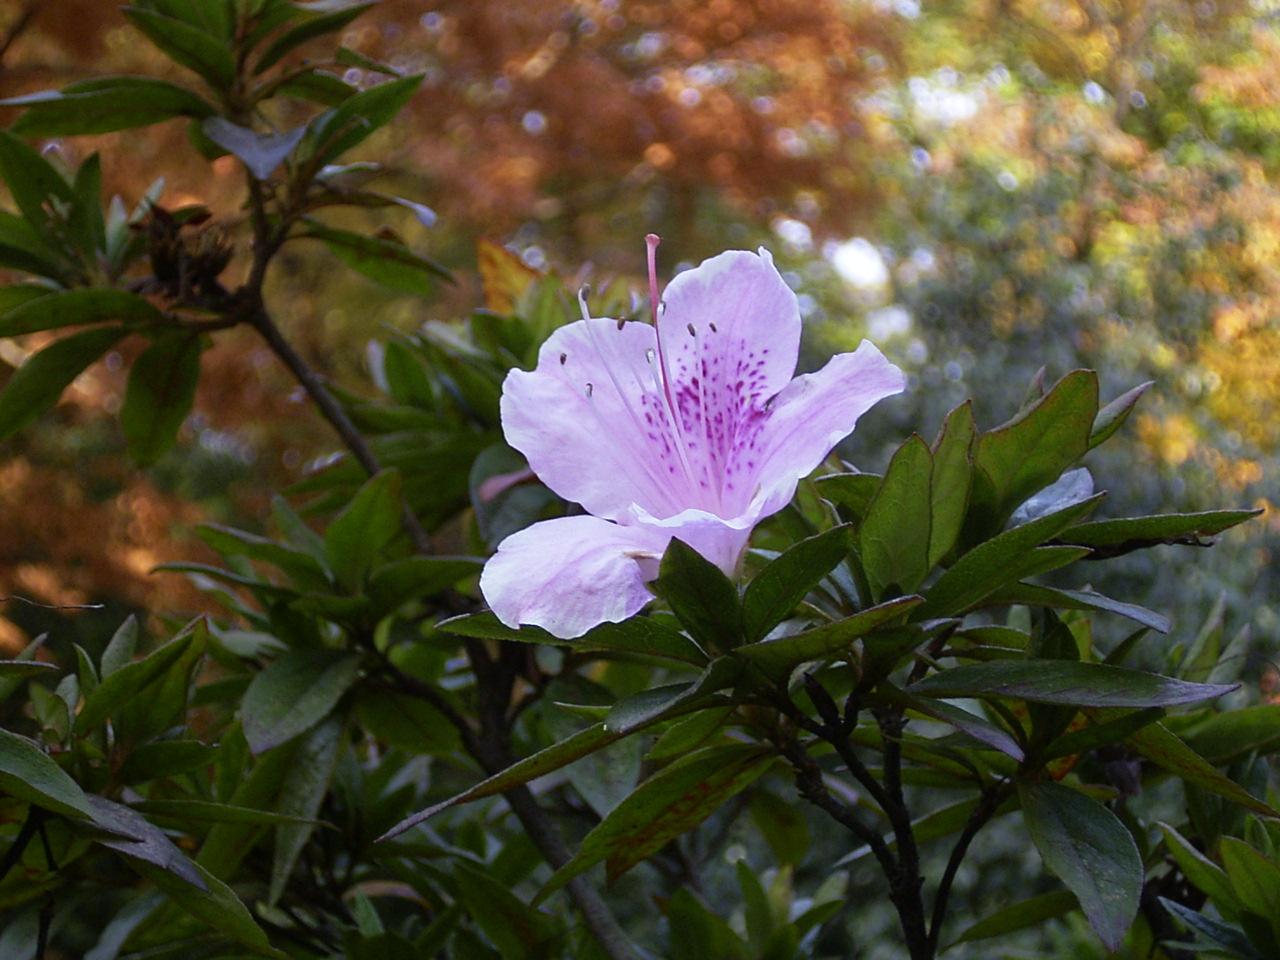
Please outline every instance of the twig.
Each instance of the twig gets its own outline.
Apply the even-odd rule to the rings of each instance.
[[[30,26],[39,5],[39,0],[29,0],[25,6],[0,40],[0,61],[5,56],[10,48],[25,31]]]

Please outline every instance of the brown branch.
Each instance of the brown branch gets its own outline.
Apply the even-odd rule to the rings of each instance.
[[[0,40],[0,62],[12,46],[30,26],[38,9],[40,0],[29,0]]]

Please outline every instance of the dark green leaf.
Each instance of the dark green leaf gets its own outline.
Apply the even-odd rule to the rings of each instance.
[[[972,481],[972,451],[975,435],[975,426],[971,403],[967,402],[955,408],[949,413],[933,446],[933,465],[930,485],[931,517],[927,566],[931,569],[943,560],[955,545],[960,534],[967,509]]]
[[[1165,838],[1165,844],[1183,874],[1190,883],[1211,898],[1218,909],[1228,913],[1237,913],[1242,907],[1234,892],[1226,873],[1194,847],[1174,827],[1160,821],[1159,826]]]
[[[224,91],[231,87],[236,77],[236,66],[230,46],[223,40],[180,19],[136,6],[125,6],[123,11],[133,24],[170,58],[198,74],[215,90]]]
[[[60,668],[56,664],[39,661],[22,659],[14,659],[12,660],[0,660],[0,678],[10,679],[17,678],[23,678],[45,674],[56,674],[60,672]]]
[[[741,647],[733,651],[733,656],[744,660],[771,678],[784,679],[798,664],[837,655],[849,655],[854,642],[876,628],[900,618],[921,604],[924,600],[917,596],[897,598],[839,621],[822,625],[795,635],[760,642]]]
[[[1121,395],[1104,406],[1098,413],[1092,426],[1089,441],[1090,450],[1111,437],[1123,424],[1142,395],[1153,385],[1155,381],[1147,381]]]
[[[123,430],[130,454],[138,465],[150,465],[173,446],[179,429],[191,410],[200,374],[200,359],[204,345],[201,335],[187,332],[173,332],[156,336],[150,345],[133,364],[120,414]]]
[[[295,825],[314,826],[319,822],[312,819],[269,811],[210,801],[185,799],[156,799],[136,801],[131,808],[150,816],[183,822],[187,821],[225,823],[240,823],[266,825]]]
[[[552,955],[551,944],[558,934],[557,925],[552,917],[529,906],[489,873],[470,865],[464,860],[458,860],[453,867],[458,899],[478,926],[498,949],[503,960],[535,960]]]
[[[358,91],[356,87],[346,83],[337,75],[321,69],[316,69],[294,76],[276,90],[280,94],[330,107],[336,107],[355,96]]]
[[[350,267],[370,279],[397,292],[421,296],[431,296],[436,289],[439,280],[453,281],[448,271],[433,261],[417,254],[397,240],[368,236],[328,227],[309,220],[306,235],[323,241],[332,253]]]
[[[301,589],[326,589],[330,584],[328,573],[321,564],[312,554],[281,544],[262,536],[215,524],[205,524],[197,529],[197,534],[207,543],[225,557],[246,556],[253,560],[270,564],[283,572]]]
[[[1180,903],[1161,896],[1158,899],[1168,912],[1190,929],[1216,945],[1227,948],[1237,960],[1266,960],[1265,956],[1254,949],[1245,933],[1239,928],[1201,914]]]
[[[644,756],[645,761],[652,762],[674,759],[689,752],[720,730],[732,714],[734,708],[730,706],[719,706],[699,711],[676,722],[662,734]]]
[[[819,495],[837,505],[852,520],[860,522],[880,486],[882,476],[874,474],[857,473],[855,474],[836,474],[818,478],[814,483]]]
[[[1225,871],[1232,885],[1233,890],[1243,909],[1268,919],[1280,916],[1280,865],[1265,856],[1242,840],[1230,836],[1220,839],[1219,851]]]
[[[1224,510],[1199,513],[1162,515],[1097,521],[1069,528],[1059,536],[1061,542],[1088,546],[1094,549],[1096,557],[1111,557],[1161,544],[1203,545],[1205,539],[1262,514],[1260,509]]]
[[[1138,605],[1118,601],[1091,590],[1065,590],[1034,584],[1016,583],[1001,588],[987,598],[992,605],[1021,604],[1071,610],[1096,610],[1120,615],[1165,635],[1172,626],[1166,617]]]
[[[377,840],[381,841],[391,839],[451,807],[504,792],[561,768],[574,761],[614,743],[626,735],[609,731],[603,723],[595,723],[570,737],[522,760],[463,792],[423,810],[402,821]]]
[[[438,627],[445,632],[464,637],[564,646],[580,650],[595,650],[669,658],[700,666],[708,663],[708,658],[692,640],[649,617],[634,617],[622,622],[601,624],[577,640],[561,640],[536,627],[525,626],[517,629],[505,626],[491,613],[458,616],[441,622]]]
[[[966,928],[954,943],[962,943],[991,938],[1042,924],[1046,921],[1063,916],[1077,906],[1076,897],[1068,890],[1055,890],[1005,907]]]
[[[743,615],[747,642],[753,642],[763,638],[770,630],[789,615],[795,607],[831,570],[847,554],[851,541],[851,527],[841,526],[801,541],[789,548],[763,568],[747,586],[743,599]]]
[[[1020,762],[1024,759],[1024,753],[1021,746],[1008,732],[984,719],[961,708],[940,700],[936,701],[910,695],[882,684],[877,693],[888,698],[896,704],[910,708],[949,725],[966,734],[979,742],[995,749]]]
[[[1192,784],[1267,817],[1280,818],[1280,812],[1223,774],[1176,735],[1160,724],[1155,724],[1131,734],[1126,741],[1132,749],[1154,763],[1178,777],[1182,782]]]
[[[159,79],[144,77],[121,76],[96,78],[70,85],[59,92],[45,91],[2,101],[0,105],[26,107],[25,111],[12,126],[14,132],[27,137],[50,137],[104,133],[145,126],[181,116],[202,118],[213,114],[213,108],[194,92]]]
[[[77,733],[84,734],[98,726],[110,715],[115,715],[127,707],[137,694],[162,676],[188,652],[188,648],[194,643],[202,649],[206,639],[203,621],[194,621],[171,641],[155,650],[142,660],[128,663],[108,673],[104,664],[102,683],[86,698],[76,719],[75,728]]]
[[[212,763],[216,748],[195,740],[164,740],[141,745],[133,749],[125,760],[119,772],[120,781],[127,784],[136,784],[186,773],[205,768]]]
[[[974,460],[990,482],[973,504],[981,513],[979,519],[993,527],[1001,526],[1018,505],[1032,494],[1053,482],[1088,450],[1090,432],[1098,409],[1098,376],[1092,371],[1076,370],[1063,377],[1044,397],[1003,425],[981,435],[976,445]]]
[[[100,660],[100,674],[103,680],[131,662],[135,654],[139,632],[136,615],[130,614],[115,632],[104,650]]]
[[[311,18],[285,32],[269,45],[259,58],[254,68],[254,74],[261,73],[277,63],[290,52],[309,41],[329,33],[337,32],[374,4],[363,3]]]
[[[534,903],[539,902],[603,859],[609,883],[672,840],[698,825],[730,798],[763,774],[773,762],[771,754],[749,743],[719,747],[710,747],[685,757],[649,778],[585,837],[574,857],[557,871],[536,895]]]
[[[350,589],[359,589],[375,561],[402,529],[401,496],[401,476],[396,469],[382,471],[364,484],[351,501],[334,520],[325,533],[325,544],[328,563],[340,582]]]
[[[316,130],[317,160],[324,164],[331,161],[360,143],[376,130],[388,123],[410,101],[422,82],[422,76],[411,76],[390,81],[360,92],[350,97],[318,123]]]
[[[254,754],[260,754],[309,730],[327,717],[358,676],[361,661],[358,655],[331,650],[298,650],[279,659],[254,678],[244,696],[241,712],[245,738]]]
[[[268,903],[275,904],[283,894],[298,858],[315,828],[317,815],[329,789],[342,740],[343,722],[335,717],[331,717],[314,729],[301,744],[295,761],[291,766],[281,786],[277,807],[280,815],[290,819],[277,828],[271,871]]]
[[[55,405],[64,390],[89,366],[96,361],[126,334],[123,328],[115,326],[84,331],[65,337],[30,357],[13,375],[0,394],[0,439],[6,438],[33,422],[44,412]]]
[[[716,566],[678,538],[673,537],[662,559],[654,589],[668,604],[695,641],[708,650],[725,650],[738,646],[742,641],[743,632],[741,607],[736,587]]]
[[[1093,510],[1101,500],[1102,494],[1009,530],[967,552],[934,583],[927,593],[927,601],[916,615],[922,618],[932,618],[959,613],[978,603],[1003,586],[1024,576],[1026,556],[1033,548],[1049,540]]]
[[[879,600],[887,594],[897,595],[913,593],[928,573],[929,567],[932,456],[928,447],[919,436],[913,435],[897,451],[891,461],[879,489],[869,505],[859,531],[859,549],[873,600]]]
[[[1132,835],[1106,807],[1076,791],[1056,783],[1019,784],[1024,820],[1046,866],[1074,893],[1086,918],[1108,949],[1117,951],[1136,915],[1144,874],[1142,862]]]
[[[438,556],[424,557],[419,556],[404,559],[377,567],[369,577],[368,592],[374,603],[384,610],[391,611],[410,600],[427,598],[440,593],[462,580],[477,574],[484,563],[479,558]]]
[[[0,791],[15,798],[72,818],[92,817],[92,810],[85,794],[78,784],[38,747],[33,741],[0,728]]]
[[[1003,660],[959,666],[933,674],[908,688],[909,692],[922,696],[942,698],[963,697],[1004,697],[1040,703],[1101,707],[1163,707],[1201,702],[1219,697],[1234,690],[1238,685],[1198,684],[1111,665],[1061,660]]]
[[[52,199],[70,207],[75,201],[75,195],[70,185],[60,172],[38,152],[8,131],[0,131],[0,175],[27,223],[38,230],[46,229],[51,216],[46,205]]]
[[[306,132],[306,126],[300,126],[282,133],[262,133],[234,124],[222,117],[212,116],[204,120],[202,131],[213,142],[238,157],[255,179],[266,181],[277,167],[289,156],[301,141]]]
[[[1192,749],[1211,763],[1219,765],[1235,761],[1255,752],[1264,757],[1280,750],[1280,704],[1262,704],[1217,714],[1183,732],[1183,738]]]

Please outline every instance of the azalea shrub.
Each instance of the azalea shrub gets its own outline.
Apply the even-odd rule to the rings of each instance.
[[[21,339],[27,357],[0,393],[0,435],[36,428],[68,385],[108,351],[133,358],[119,426],[140,470],[164,455],[191,409],[208,343],[247,328],[292,375],[340,449],[272,504],[256,530],[209,523],[198,532],[217,560],[165,564],[156,575],[189,577],[218,612],[186,621],[165,610],[121,622],[109,637],[48,635],[0,665],[0,957],[738,958],[991,956],[993,937],[1047,955],[1271,957],[1280,952],[1280,848],[1271,757],[1280,746],[1280,705],[1249,703],[1232,679],[1240,652],[1210,610],[1200,631],[1092,586],[1109,559],[1143,550],[1199,547],[1258,513],[1248,508],[1131,517],[1090,471],[1091,452],[1123,429],[1149,384],[1106,398],[1091,370],[1009,385],[1007,421],[980,426],[969,402],[902,440],[879,473],[847,464],[840,444],[908,386],[903,372],[870,342],[797,376],[802,322],[797,300],[765,250],[719,252],[661,284],[658,237],[647,238],[648,304],[619,281],[577,291],[488,250],[490,307],[373,344],[371,381],[358,394],[325,381],[275,319],[268,280],[293,242],[312,238],[365,278],[426,294],[450,275],[391,233],[339,227],[334,208],[428,210],[377,185],[378,164],[349,156],[396,113],[420,83],[341,46],[319,62],[296,51],[347,26],[366,5],[330,2],[146,0],[127,9],[140,32],[188,73],[187,82],[114,76],[22,99],[19,120],[0,136],[0,170],[16,209],[0,214],[0,264],[22,278],[0,290],[0,337]],[[103,202],[97,156],[69,171],[37,141],[184,120],[194,148],[243,167],[246,218],[222,224],[202,208]],[[351,63],[387,80],[359,89],[334,71]]]

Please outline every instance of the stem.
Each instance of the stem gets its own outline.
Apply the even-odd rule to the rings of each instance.
[[[959,868],[973,839],[990,820],[1009,792],[1009,783],[1005,781],[986,790],[982,798],[971,814],[948,859],[934,901],[928,936],[929,957],[936,953],[942,927],[945,920],[949,896]]]
[[[39,807],[30,806],[27,817],[15,838],[9,846],[0,862],[0,880],[4,879],[12,868],[19,862],[29,842],[36,834],[40,824]]]
[[[897,908],[911,957],[929,960],[933,955],[926,927],[921,889],[923,881],[920,872],[919,853],[901,784],[901,736],[906,722],[900,711],[879,712],[876,717],[884,743],[884,775],[888,806],[883,807],[893,827],[899,853],[899,871],[891,881],[891,897]],[[845,748],[851,754],[847,738],[841,737]]]

